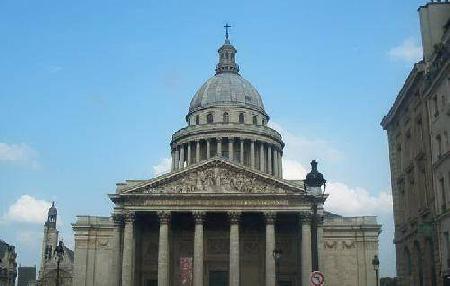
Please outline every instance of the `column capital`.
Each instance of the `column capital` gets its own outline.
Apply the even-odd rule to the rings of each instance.
[[[206,217],[206,212],[202,211],[193,211],[192,213],[194,217],[195,221],[195,224],[202,224],[204,223],[205,215]]]
[[[234,142],[235,141],[235,137],[228,137],[228,141],[230,142]]]
[[[170,222],[171,212],[169,211],[158,211],[157,214],[159,218],[160,222],[160,224],[168,224]]]
[[[265,218],[265,223],[268,224],[275,224],[276,218],[276,212],[270,211],[268,211],[263,213]]]
[[[311,213],[307,212],[300,212],[299,218],[301,223],[304,224],[311,224],[313,217]]]
[[[224,139],[222,137],[216,137],[216,141],[220,142]]]
[[[115,224],[120,226],[123,225],[124,221],[124,215],[120,213],[113,213],[111,216],[114,223]]]
[[[314,223],[321,226],[324,224],[324,216],[320,214],[315,214],[317,215],[313,216]]]
[[[241,212],[239,211],[231,211],[227,212],[228,217],[230,222],[230,224],[239,224],[240,219],[241,215]]]
[[[131,211],[130,211],[123,213],[123,221],[126,223],[133,223],[135,221],[136,217],[136,216],[135,212]]]

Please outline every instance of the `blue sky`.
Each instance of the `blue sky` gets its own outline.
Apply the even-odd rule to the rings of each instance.
[[[199,86],[213,74],[217,58],[216,50],[223,42],[223,24],[231,22],[231,39],[238,51],[237,58],[243,76],[254,84],[261,94],[273,125],[286,137],[285,174],[301,177],[310,160],[317,159],[330,184],[328,190],[330,197],[329,209],[347,215],[377,215],[384,228],[380,241],[382,275],[395,275],[395,262],[392,240],[389,169],[386,136],[378,123],[393,102],[414,62],[420,58],[420,38],[417,9],[425,0],[373,1],[63,1],[1,1],[0,6],[0,109],[0,238],[17,246],[19,264],[39,264],[43,211],[51,200],[57,201],[61,232],[68,245],[73,244],[71,226],[77,214],[109,215],[112,205],[105,194],[114,192],[115,183],[126,179],[149,178],[155,174],[155,167],[164,168],[164,158],[168,158],[170,135],[185,124],[184,119],[191,98]]]

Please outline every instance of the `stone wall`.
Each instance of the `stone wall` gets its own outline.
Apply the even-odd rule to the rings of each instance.
[[[372,263],[373,256],[378,254],[378,235],[381,230],[381,226],[377,224],[376,217],[336,217],[332,218],[326,218],[324,222],[324,248],[323,246],[324,267],[323,271],[326,279],[326,285],[333,286],[375,286],[376,278]]]
[[[114,254],[120,253],[120,245],[115,245],[113,237],[115,226],[111,218],[106,217],[78,216],[77,221],[73,226],[75,234],[75,252],[74,275],[73,286],[83,285],[84,286],[106,286],[119,285],[112,267],[116,261]]]

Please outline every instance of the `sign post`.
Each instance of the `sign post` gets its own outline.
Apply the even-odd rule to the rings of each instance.
[[[310,275],[310,285],[313,286],[323,286],[324,284],[324,276],[322,272],[318,271],[313,271]]]

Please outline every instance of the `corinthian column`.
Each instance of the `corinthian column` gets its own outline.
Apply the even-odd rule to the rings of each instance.
[[[282,162],[282,152],[281,150],[278,156],[278,161],[279,159],[278,166],[279,170],[278,171],[279,177],[281,178],[283,177]]]
[[[194,248],[194,252],[193,279],[193,286],[203,286],[203,274],[204,276],[203,270],[204,258],[203,243],[203,227],[205,212],[193,212],[195,220]]]
[[[309,285],[309,276],[312,270],[312,257],[311,246],[312,248],[311,241],[311,215],[308,213],[302,213],[300,216],[302,238],[301,239],[301,265],[302,285]]]
[[[207,150],[207,159],[210,159],[211,155],[211,139],[207,138],[209,139],[206,139],[206,143],[207,145],[206,144]]]
[[[125,214],[124,219],[125,224],[124,229],[123,248],[122,271],[122,286],[132,286],[134,281],[134,247],[135,243],[134,238],[134,228],[135,214],[132,212]]]
[[[199,163],[200,161],[200,140],[197,140],[196,143],[196,163]]]
[[[253,139],[251,139],[250,161],[250,165],[253,170],[255,167],[255,140]]]
[[[274,167],[273,165],[274,176],[278,177],[279,175],[279,171],[278,173],[279,169],[278,164],[279,163],[278,158],[278,152],[276,148],[274,148],[273,153],[274,157],[273,155]]]
[[[173,148],[171,148],[171,159],[172,159],[171,163],[172,161],[171,166],[171,171],[174,171],[175,169],[175,149]]]
[[[229,160],[232,161],[233,161],[234,153],[234,147],[233,149],[234,142],[234,138],[230,137],[228,140],[228,146]]]
[[[244,139],[242,138],[240,138],[240,162],[243,166],[244,164]]]
[[[184,144],[180,144],[180,156],[179,165],[179,169],[183,169],[184,167],[184,159],[185,161],[184,152]]]
[[[112,259],[112,265],[114,276],[111,280],[113,281],[113,286],[119,286],[122,278],[122,241],[121,241],[124,223],[124,219],[122,214],[113,214],[112,218],[113,218],[114,225],[113,242],[113,248],[116,250]]]
[[[191,155],[192,157],[191,150],[191,142],[187,142],[187,164],[188,166],[191,165]]]
[[[178,146],[176,146],[175,149],[175,153],[174,166],[174,170],[178,170],[179,168],[179,153]]]
[[[275,257],[274,259],[273,252],[276,248],[275,233],[275,227],[274,227],[276,215],[274,212],[264,212],[266,224],[266,234],[265,263],[266,268],[265,271],[266,277],[265,275],[266,286],[275,286],[276,280]]]
[[[265,172],[265,163],[264,148],[264,144],[265,143],[261,142],[260,149],[260,170],[261,172]]]
[[[169,286],[169,250],[168,233],[168,229],[170,218],[170,212],[164,211],[160,211],[162,212],[158,212],[160,223],[159,245],[158,256],[158,286]]]
[[[267,170],[268,174],[272,174],[272,148],[270,144],[268,146],[268,151],[267,153],[268,157],[267,162],[268,166]]]
[[[240,282],[240,278],[239,274],[240,270],[239,259],[239,221],[241,213],[239,212],[228,212],[230,223],[230,244],[229,271],[230,271],[229,275],[230,279],[229,282],[229,286],[239,286]]]
[[[217,156],[221,157],[222,155],[222,139],[223,138],[220,137],[216,138],[217,146]]]

